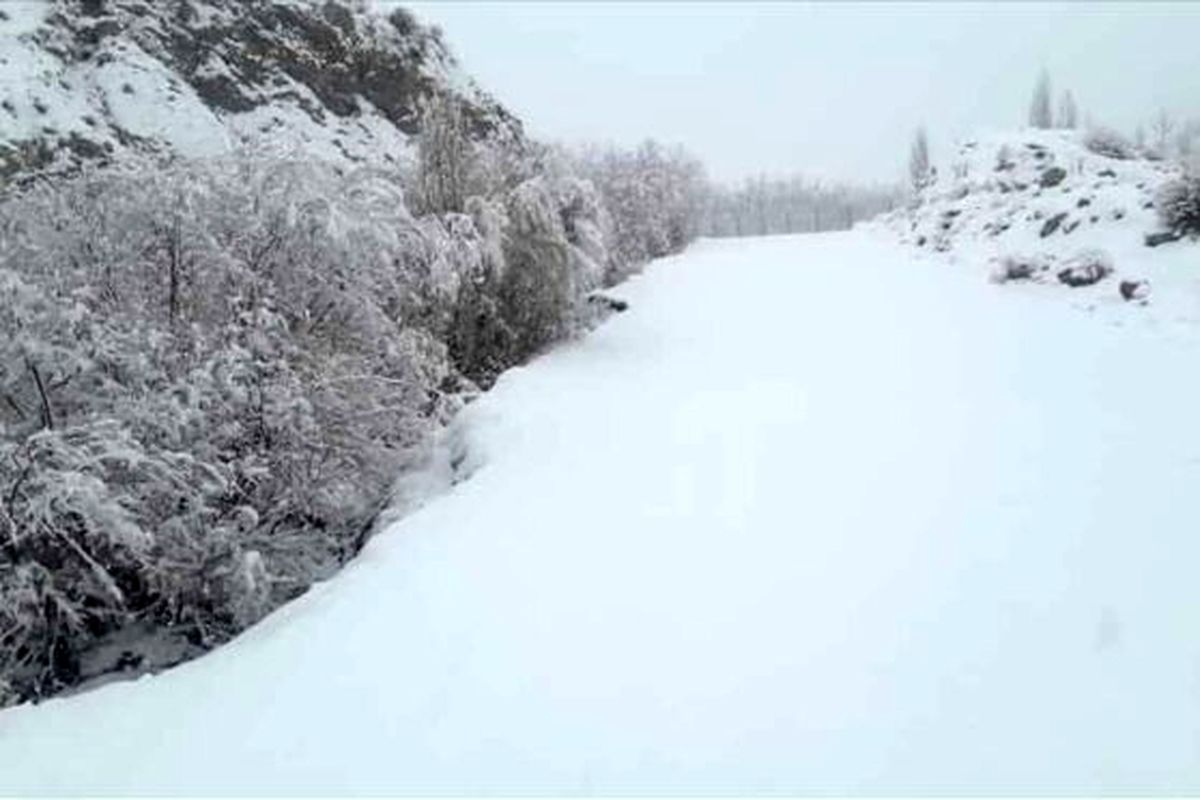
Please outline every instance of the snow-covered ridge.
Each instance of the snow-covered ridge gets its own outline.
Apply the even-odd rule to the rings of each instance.
[[[1200,322],[1200,247],[1183,240],[1151,249],[1145,236],[1161,230],[1154,202],[1160,187],[1181,174],[1179,165],[1139,157],[1117,158],[1094,152],[1086,146],[1087,132],[1068,130],[1022,130],[990,133],[962,141],[952,157],[936,165],[927,184],[909,206],[883,216],[876,223],[909,247],[980,271],[984,275],[1003,282],[1010,264],[1031,265],[1030,286],[1022,291],[1053,293],[1092,311],[1111,306],[1115,315],[1132,313],[1117,308],[1127,304],[1120,285],[1139,283],[1132,305],[1140,307],[1150,289],[1156,317]],[[1113,271],[1091,286],[1069,286],[1060,272],[1084,262],[1108,261]]]
[[[417,126],[417,104],[433,92],[452,92],[463,99],[477,134],[520,135],[520,123],[465,76],[437,34],[400,9],[383,16],[361,3],[284,0],[190,0],[157,4],[142,0],[19,0],[0,6],[0,175],[32,167],[149,153],[204,157],[244,150],[319,158],[339,163],[383,165],[403,162]]]

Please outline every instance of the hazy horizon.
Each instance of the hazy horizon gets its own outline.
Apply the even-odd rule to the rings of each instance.
[[[935,157],[954,140],[980,129],[1020,127],[1024,122],[1033,85],[1043,66],[1050,72],[1055,94],[1071,88],[1084,118],[1130,132],[1164,108],[1177,119],[1200,113],[1200,84],[1194,77],[1200,58],[1193,42],[1200,6],[1176,3],[856,4],[808,3],[397,3],[379,0],[382,5],[404,5],[428,23],[440,25],[465,70],[521,118],[534,136],[567,143],[595,141],[629,145],[648,137],[684,145],[704,161],[714,179],[733,182],[758,173],[801,173],[829,180],[884,182],[901,179],[909,140],[918,124],[928,128]]]

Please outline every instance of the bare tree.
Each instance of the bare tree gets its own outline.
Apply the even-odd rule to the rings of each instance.
[[[1161,109],[1152,124],[1151,129],[1154,136],[1154,145],[1156,153],[1164,158],[1167,155],[1168,145],[1170,135],[1175,127],[1174,122],[1168,113],[1165,109]]]

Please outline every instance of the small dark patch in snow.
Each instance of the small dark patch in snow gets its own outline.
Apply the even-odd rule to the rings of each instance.
[[[1145,234],[1144,241],[1145,246],[1153,248],[1163,244],[1179,240],[1182,236],[1182,232],[1176,231],[1165,231]]]
[[[1041,228],[1040,235],[1043,238],[1047,237],[1056,232],[1068,216],[1067,212],[1060,212],[1047,219]]]
[[[128,95],[134,95],[135,91],[132,85],[126,82],[121,87],[122,92]]]
[[[1106,168],[1099,171],[1097,174],[1102,177],[1116,178],[1116,172],[1110,168]]]
[[[41,114],[46,114],[49,109],[45,103],[39,99],[35,99],[33,102],[33,106],[36,111]]]
[[[1089,206],[1091,203],[1091,199],[1087,197],[1080,197],[1076,204],[1076,208],[1081,208]]]
[[[1042,172],[1039,178],[1040,185],[1044,188],[1050,188],[1059,185],[1067,176],[1066,170],[1060,167],[1050,167]]]
[[[599,293],[593,293],[587,297],[588,302],[593,304],[603,309],[615,312],[625,312],[628,308],[628,302],[624,300]]]

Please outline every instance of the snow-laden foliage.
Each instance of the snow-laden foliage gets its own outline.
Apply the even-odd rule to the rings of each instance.
[[[827,185],[797,176],[783,179],[754,178],[733,189],[712,188],[708,194],[702,231],[705,235],[717,237],[782,234],[848,229],[856,222],[893,208],[899,199],[899,191],[890,187],[870,187],[843,185]]]
[[[1048,72],[1043,69],[1039,75],[1031,101],[1029,112],[1029,126],[1038,129],[1048,129],[1053,127],[1053,121],[1051,107],[1051,82]]]
[[[148,172],[88,174],[60,185],[39,188],[4,203],[0,261],[0,487],[5,545],[0,565],[11,577],[0,584],[0,668],[20,693],[38,695],[72,682],[80,650],[135,617],[180,626],[205,643],[219,642],[353,555],[397,471],[432,419],[445,418],[454,405],[436,389],[452,371],[444,346],[422,322],[434,305],[453,302],[456,265],[439,265],[408,244],[424,235],[404,209],[397,186],[367,172],[344,177],[316,165],[228,161]]]
[[[1200,175],[1189,174],[1163,184],[1160,188],[1155,203],[1160,221],[1165,228],[1174,235],[1200,235]]]
[[[927,132],[924,127],[920,127],[915,134],[910,150],[908,170],[910,186],[913,192],[917,193],[929,183],[931,166],[930,156]]]
[[[219,643],[336,569],[359,550],[397,477],[433,429],[447,420],[473,385],[488,386],[501,371],[578,329],[586,321],[588,293],[601,284],[612,264],[678,249],[692,233],[692,219],[676,207],[658,208],[661,242],[641,231],[614,227],[600,192],[560,158],[514,168],[501,148],[479,146],[468,154],[485,178],[447,188],[434,213],[414,218],[405,207],[405,185],[394,176],[367,169],[346,174],[321,163],[241,158],[178,163],[166,168],[109,168],[33,185],[0,201],[0,640],[0,673],[10,700],[43,696],[80,681],[82,656],[113,633],[136,624],[175,629],[202,649]],[[626,177],[663,198],[659,164]],[[453,194],[482,187],[491,194],[462,196]]]
[[[1088,150],[1099,155],[1121,160],[1126,160],[1134,157],[1135,153],[1134,145],[1122,134],[1112,129],[1104,127],[1094,127],[1086,132],[1083,143]]]
[[[665,147],[653,141],[647,141],[634,150],[593,149],[577,154],[575,160],[578,171],[590,180],[598,193],[611,225],[612,259],[607,266],[606,282],[618,280],[632,267],[654,258],[677,252],[698,233],[705,195],[705,181],[703,165],[681,149]]]

